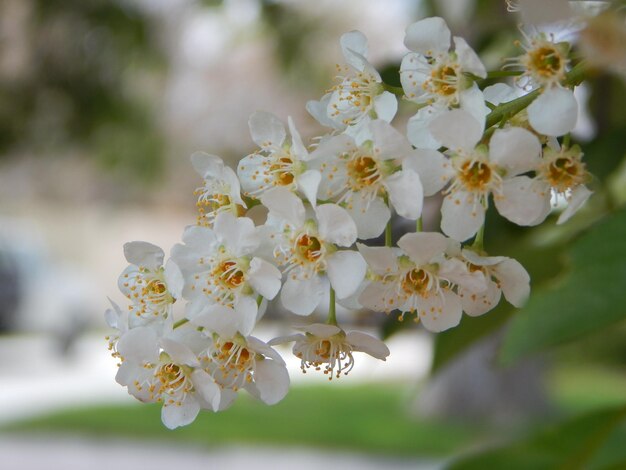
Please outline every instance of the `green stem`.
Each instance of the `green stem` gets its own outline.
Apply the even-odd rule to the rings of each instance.
[[[501,122],[504,118],[509,119],[526,108],[539,96],[542,89],[538,88],[521,97],[499,105],[493,111],[487,115],[485,129]],[[565,86],[575,86],[580,84],[585,77],[586,70],[586,66],[584,62],[580,62],[566,74],[566,78],[563,84]]]
[[[400,97],[404,96],[404,91],[402,87],[398,87],[390,85],[386,83],[382,83],[383,87],[385,91],[388,91]]]
[[[486,79],[501,78],[521,75],[523,73],[522,71],[514,70],[497,70],[495,71],[491,71],[487,73]]]
[[[484,223],[480,228],[476,234],[474,241],[472,245],[473,248],[480,251],[483,251],[484,228]]]
[[[385,231],[385,246],[390,247],[392,246],[392,226],[391,221],[390,219],[386,226]]]
[[[423,222],[422,217],[419,217],[416,222],[416,232],[422,232],[423,230]]]
[[[183,325],[189,321],[187,318],[183,318],[177,321],[173,324],[173,329],[175,329]]]
[[[563,137],[562,146],[566,148],[569,148],[571,139],[571,134],[569,133]]]
[[[336,308],[335,293],[334,289],[330,288],[330,292],[329,309],[328,313],[327,324],[337,326],[336,312]]]

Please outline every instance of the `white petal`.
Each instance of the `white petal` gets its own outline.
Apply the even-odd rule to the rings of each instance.
[[[458,297],[455,293],[446,290],[440,295],[433,294],[420,306],[419,317],[425,328],[433,332],[441,332],[456,326],[459,324],[462,316],[462,308],[461,303]]]
[[[469,249],[463,249],[462,254],[463,258],[464,258],[471,263],[478,266],[492,266],[499,263],[503,261],[508,258],[501,256],[481,256],[476,252]]]
[[[187,425],[193,422],[197,416],[200,410],[200,406],[196,400],[187,398],[181,405],[175,404],[165,405],[162,407],[161,418],[164,425],[169,429],[174,429],[178,427]]]
[[[328,338],[337,334],[343,331],[338,326],[334,325],[315,323],[298,329],[304,331],[320,338]]]
[[[286,136],[286,132],[284,124],[274,115],[270,113],[261,111],[257,111],[250,116],[249,121],[249,126],[251,135],[254,142],[262,148],[278,147],[282,146]]]
[[[490,110],[485,103],[484,95],[475,82],[472,86],[460,92],[459,97],[460,105],[460,109],[467,112],[473,116],[480,125],[481,129],[484,129],[487,114],[489,114]]]
[[[417,53],[408,53],[402,60],[400,70],[400,76],[402,87],[408,100],[416,102],[420,102],[420,98],[426,93],[425,87],[423,85],[430,77],[430,71],[432,67],[427,58]]]
[[[147,327],[138,327],[128,331],[121,336],[117,344],[117,350],[124,359],[136,363],[154,363],[158,361],[158,340],[157,335],[154,329]]]
[[[376,113],[377,118],[386,122],[391,122],[395,116],[397,112],[398,106],[397,98],[394,94],[387,91],[385,91],[374,98],[374,110]]]
[[[346,339],[352,346],[354,350],[364,352],[377,359],[384,360],[389,356],[390,352],[385,343],[370,335],[357,331],[347,332]]]
[[[231,212],[222,212],[215,218],[213,226],[214,231],[220,240],[234,256],[241,256],[249,254],[258,247],[260,243],[260,239],[256,232],[254,222],[250,219],[246,217],[235,217]]]
[[[385,227],[391,216],[391,212],[385,203],[381,198],[376,198],[369,203],[357,194],[352,199],[347,209],[346,209],[356,225],[357,229],[358,239],[365,240],[375,238],[381,235],[385,229]]]
[[[392,247],[371,247],[357,242],[357,248],[366,261],[369,268],[375,273],[382,276],[394,273],[397,271],[397,257]]]
[[[191,320],[194,325],[200,326],[225,337],[234,337],[238,331],[243,335],[249,335],[256,324],[257,312],[257,307],[254,299],[243,297],[237,304],[234,309],[229,307],[217,304],[208,306]]]
[[[365,307],[374,311],[384,312],[388,312],[398,307],[398,298],[396,285],[392,283],[385,283],[376,281],[368,284],[358,299],[359,303]]]
[[[181,298],[184,285],[184,280],[183,275],[180,269],[176,263],[171,259],[166,262],[164,272],[164,277],[166,282],[167,288],[171,295],[176,299]]]
[[[186,227],[183,233],[182,239],[184,243],[194,250],[204,253],[213,251],[216,241],[215,232],[210,228],[194,225],[190,226]]]
[[[114,302],[109,298],[109,301],[113,309],[107,309],[105,312],[105,320],[108,326],[118,330],[122,330],[126,326],[125,324],[127,320],[127,315],[120,309],[119,305]]]
[[[265,298],[270,300],[274,298],[280,290],[281,284],[281,274],[280,270],[270,263],[260,258],[256,257],[251,260],[249,269],[247,274],[250,285],[261,295]]]
[[[482,136],[483,129],[479,122],[468,112],[460,109],[444,112],[431,121],[429,128],[431,133],[441,144],[452,150],[463,149],[461,150],[472,151]]]
[[[441,229],[447,235],[458,241],[464,241],[476,234],[479,228],[483,225],[485,216],[485,209],[479,200],[473,194],[463,191],[457,191],[446,196],[442,205],[441,213],[442,213]]]
[[[284,365],[285,363],[282,357],[278,352],[265,342],[252,336],[247,337],[248,349],[249,349],[268,358],[269,358],[278,363]]]
[[[526,270],[519,262],[514,259],[509,258],[493,267],[493,271],[494,275],[498,280],[503,293],[508,302],[517,307],[522,307],[526,301],[530,293],[530,278]]]
[[[408,155],[412,150],[411,146],[404,136],[388,123],[382,120],[376,120],[371,122],[369,126],[373,136],[374,146],[376,153],[376,157],[384,160],[393,159],[401,159]]]
[[[443,253],[446,249],[448,245],[448,239],[442,234],[435,232],[418,232],[414,233],[408,233],[401,237],[397,244],[417,265],[422,265],[427,264],[436,256]]]
[[[415,22],[407,27],[404,42],[405,46],[410,50],[420,53],[427,56],[432,56],[439,53],[447,52],[450,47],[451,34],[449,29],[444,20],[439,17],[431,17]]]
[[[331,98],[331,94],[327,93],[320,101],[311,100],[306,103],[306,109],[321,125],[335,129],[340,129],[346,127],[338,125],[334,120],[329,118],[327,112],[329,103]]]
[[[470,272],[465,262],[464,262],[459,259],[454,258],[450,259],[447,259],[440,264],[439,270],[438,274],[444,279],[448,280],[462,288],[477,292],[483,292],[487,287],[487,280],[484,274],[480,271]]]
[[[352,251],[342,250],[336,252],[327,258],[327,272],[331,285],[336,292],[337,298],[342,299],[354,293],[362,281],[365,275],[367,266],[364,259],[358,251]]]
[[[347,127],[344,132],[348,135],[352,137],[357,145],[361,145],[368,140],[372,140],[372,136],[369,127],[369,123],[373,120],[369,115],[365,115],[354,124]]]
[[[550,201],[550,190],[547,185],[526,176],[519,176],[503,181],[501,194],[494,194],[494,202],[497,209],[501,215],[517,225],[526,226],[532,226],[543,222],[551,210]]]
[[[479,316],[495,308],[499,302],[501,294],[501,291],[495,283],[491,279],[487,283],[487,289],[481,292],[472,291],[467,289],[459,288],[459,296],[461,299],[463,309],[467,315],[475,317],[475,316]]]
[[[318,189],[322,178],[320,172],[316,170],[308,170],[303,173],[297,177],[297,182],[299,190],[302,192],[314,208],[316,206]]]
[[[335,204],[323,204],[316,207],[316,213],[318,221],[318,230],[323,240],[344,247],[349,247],[356,241],[357,233],[356,225],[346,210]]]
[[[254,373],[254,382],[255,388],[258,394],[258,398],[268,405],[272,405],[277,403],[285,397],[289,389],[290,379],[286,367],[281,364],[271,360],[261,360],[256,362],[256,367]]]
[[[362,32],[354,30],[343,34],[340,39],[340,44],[345,60],[350,66],[359,71],[363,71],[365,67],[363,60],[368,54],[367,39]]]
[[[306,280],[295,280],[291,277],[287,277],[281,291],[281,302],[286,309],[298,315],[308,315],[312,313],[321,301],[322,297],[326,291],[327,284],[319,275],[314,275]]]
[[[421,216],[424,196],[422,186],[419,175],[411,169],[398,171],[388,178],[386,180],[384,184],[387,190],[391,204],[399,215],[408,219],[415,220]]]
[[[483,90],[484,100],[496,106],[500,104],[511,101],[517,98],[518,94],[514,88],[504,83],[497,83],[487,87]]]
[[[528,116],[530,125],[538,132],[550,136],[561,136],[573,130],[576,124],[578,115],[578,104],[571,90],[558,87],[554,87],[544,90],[542,94],[532,102],[528,108]]]
[[[444,155],[437,151],[433,150],[414,150],[402,163],[403,169],[409,169],[414,171],[418,174],[423,187],[424,195],[431,196],[440,191],[454,174],[454,170],[448,159]]]
[[[218,410],[221,398],[220,389],[211,376],[205,371],[201,369],[197,369],[192,372],[191,377],[196,392],[210,408],[213,412]]]
[[[308,157],[308,152],[305,147],[302,141],[301,137],[294,124],[290,115],[288,118],[288,125],[291,136],[291,148],[294,154],[301,160],[306,160]]]
[[[486,78],[487,74],[485,67],[475,52],[467,43],[463,38],[454,36],[453,40],[455,47],[455,51],[457,55],[459,64],[460,64],[463,71],[471,73],[481,78]]]
[[[517,127],[512,127],[504,129],[497,129],[494,133],[489,144],[489,158],[493,162],[507,170],[507,176],[513,176],[528,172],[536,169],[540,163],[541,144],[535,135],[525,129]]]
[[[163,264],[164,254],[163,250],[159,247],[151,243],[140,241],[132,241],[124,244],[124,254],[128,262],[132,264],[154,270],[158,268]]]
[[[328,138],[322,139],[316,149],[310,155],[311,160],[333,158],[345,152],[348,152],[356,148],[356,145],[353,138],[345,134],[342,134]]]
[[[407,124],[407,137],[411,144],[420,149],[438,149],[442,144],[433,135],[430,130],[430,124],[436,117],[446,112],[446,108],[433,106],[425,106],[418,111],[414,116],[410,118]]]
[[[191,157],[192,166],[193,166],[197,173],[205,179],[219,177],[222,173],[224,166],[223,160],[218,156],[208,154],[204,152],[195,152]]]
[[[580,185],[574,189],[568,201],[568,205],[566,209],[561,213],[557,221],[557,225],[563,224],[573,216],[585,203],[593,193],[584,185]]]
[[[161,338],[160,344],[163,349],[171,358],[174,362],[181,365],[185,364],[194,367],[198,367],[199,363],[195,354],[186,345],[168,338]]]
[[[305,218],[305,209],[301,200],[288,189],[281,187],[277,187],[265,192],[261,198],[262,204],[266,206],[272,215],[286,221],[294,227],[300,227],[304,224]]]

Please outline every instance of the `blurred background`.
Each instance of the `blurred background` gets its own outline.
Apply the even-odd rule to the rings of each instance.
[[[595,194],[584,209],[566,225],[557,227],[553,218],[539,228],[519,228],[490,213],[484,245],[493,254],[517,257],[532,275],[533,296],[527,308],[517,312],[503,304],[483,318],[465,318],[459,328],[434,337],[415,324],[372,312],[341,312],[344,323],[386,337],[392,354],[385,364],[359,357],[353,375],[330,384],[312,374],[301,375],[298,361],[289,360],[293,389],[283,403],[269,408],[242,396],[232,410],[216,415],[203,413],[192,426],[172,432],[161,426],[158,407],[137,405],[114,380],[116,365],[106,348],[103,314],[108,297],[121,301],[116,279],[126,265],[121,248],[127,240],[145,240],[169,249],[196,218],[193,190],[201,184],[188,159],[197,149],[221,156],[233,165],[254,149],[246,123],[251,112],[267,110],[284,120],[291,115],[305,138],[321,134],[321,128],[305,111],[306,100],[317,99],[332,85],[336,63],[342,62],[338,41],[341,33],[358,28],[369,38],[371,60],[389,84],[398,86],[405,26],[433,13],[445,17],[455,35],[463,36],[479,52],[489,71],[500,69],[503,57],[517,56],[518,17],[508,12],[504,0],[316,0],[4,0],[0,1],[0,397],[0,468],[91,468],[144,466],[158,469],[181,463],[268,467],[391,468],[499,468],[514,455],[539,455],[538,448],[563,448],[568,455],[598,436],[594,434],[568,441],[561,426],[595,430],[606,438],[593,447],[588,468],[622,468],[626,395],[626,216],[626,109],[624,23],[617,16],[599,17],[586,29],[581,51],[592,51],[597,67],[587,84],[577,89],[582,113],[572,139],[583,146]],[[288,325],[277,304],[258,334],[263,340],[286,332]],[[438,200],[427,203],[425,229],[438,229]],[[415,108],[403,102],[395,125],[401,130]],[[484,449],[495,449],[488,464],[462,456],[484,455]],[[553,468],[549,458],[518,468]],[[408,229],[398,222],[395,239]]]

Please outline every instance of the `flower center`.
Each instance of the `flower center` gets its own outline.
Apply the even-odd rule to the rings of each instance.
[[[416,268],[407,272],[401,282],[402,289],[409,295],[417,294],[421,295],[430,289],[430,285],[431,283],[429,274],[425,270]]]
[[[215,275],[224,286],[228,288],[236,288],[242,285],[245,281],[245,275],[243,271],[236,261],[231,260],[227,260],[219,263],[214,273]]]
[[[280,158],[275,159],[273,163],[270,165],[269,172],[274,175],[275,183],[280,186],[286,186],[292,184],[294,180],[294,175],[292,171],[293,161],[291,158],[285,156]]]
[[[182,389],[185,391],[189,391],[190,387],[186,384],[186,376],[183,370],[179,365],[172,363],[167,363],[160,366],[155,373],[155,377],[159,380],[160,384],[159,389],[160,387],[159,393],[164,393],[173,394]]]
[[[221,374],[209,372],[221,386],[236,390],[246,382],[252,382],[252,372],[255,366],[255,353],[246,348],[246,345],[232,340],[223,341],[218,339],[209,350],[205,358],[211,363],[218,368]]]
[[[323,373],[327,375],[329,380],[348,374],[354,366],[354,359],[352,353],[352,346],[343,339],[343,337],[337,335],[330,338],[322,339],[312,336],[294,346],[294,353],[301,361],[301,369],[304,374],[309,368],[313,368],[318,371],[323,369]]]
[[[458,88],[458,77],[456,68],[448,64],[442,64],[431,71],[431,78],[430,80],[432,92],[444,97],[448,97],[456,93]]]
[[[350,159],[347,164],[347,172],[349,176],[349,184],[352,190],[356,191],[375,185],[381,178],[381,174],[376,161],[370,156],[357,156]]]
[[[478,191],[483,192],[488,186],[491,181],[493,172],[488,163],[479,161],[473,161],[465,161],[460,167],[458,171],[458,177],[466,188],[471,191]]]
[[[295,248],[296,253],[301,260],[309,262],[315,262],[323,255],[321,250],[322,246],[320,241],[317,237],[306,234],[303,234],[296,239]]]
[[[530,47],[526,49],[526,54],[519,59],[519,63],[528,71],[524,74],[529,76],[541,85],[548,86],[561,83],[565,77],[565,73],[568,60],[558,46],[541,36],[531,41]]]
[[[584,183],[587,177],[587,173],[584,165],[581,160],[582,154],[572,154],[568,155],[566,151],[562,152],[555,157],[551,159],[543,165],[541,171],[546,181],[559,193],[563,193],[579,185]]]

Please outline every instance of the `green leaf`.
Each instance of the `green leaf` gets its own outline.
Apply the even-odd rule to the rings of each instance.
[[[506,334],[501,354],[502,362],[509,363],[521,357],[599,330],[618,321],[626,318],[626,217],[626,211],[620,211],[608,217],[601,223],[597,224],[572,245],[568,272],[550,287],[535,293],[525,308],[512,319],[510,327]]]
[[[564,469],[571,470],[587,468],[590,462],[615,428],[626,416],[626,407],[619,407],[590,414],[579,417],[560,425],[541,431],[527,439],[503,447],[460,459],[450,465],[448,470],[479,470],[492,469],[523,470]]]

